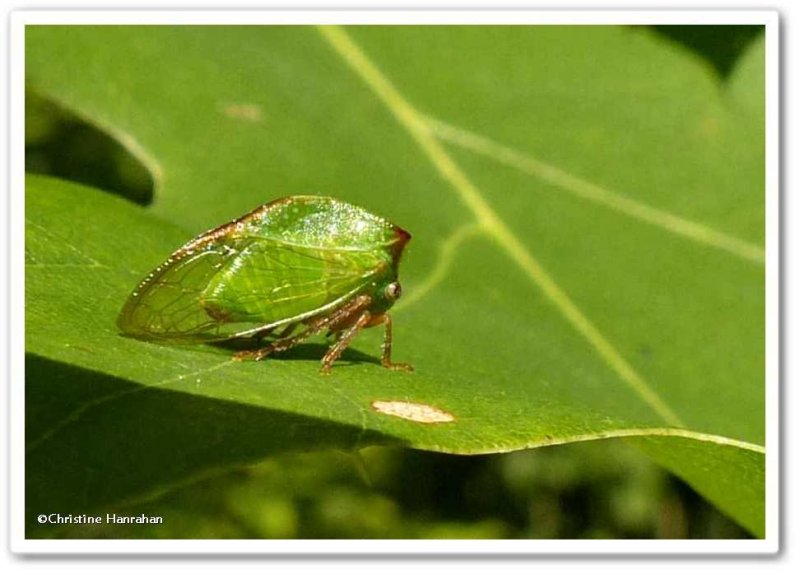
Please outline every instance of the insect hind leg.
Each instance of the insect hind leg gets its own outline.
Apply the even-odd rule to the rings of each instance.
[[[314,325],[310,326],[306,329],[298,334],[290,337],[285,336],[295,330],[297,324],[294,324],[280,332],[277,339],[260,349],[241,351],[234,354],[233,359],[239,361],[250,359],[259,361],[271,354],[288,350],[312,336],[321,330],[323,327]]]

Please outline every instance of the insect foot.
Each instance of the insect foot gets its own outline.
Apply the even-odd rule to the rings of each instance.
[[[390,370],[395,371],[400,371],[409,373],[414,372],[414,368],[411,364],[405,363],[382,363],[382,366]]]

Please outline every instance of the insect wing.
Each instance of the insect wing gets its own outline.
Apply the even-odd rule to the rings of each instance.
[[[379,254],[366,251],[347,251],[299,246],[253,236],[219,238],[213,242],[207,242],[198,250],[180,250],[146,279],[128,299],[118,319],[118,325],[123,332],[142,339],[176,342],[218,341],[249,333],[268,326],[277,326],[315,315],[346,301],[387,264]]]
[[[235,322],[250,322],[272,325],[307,317],[349,296],[367,284],[372,277],[389,268],[389,261],[379,252],[364,250],[347,250],[298,245],[266,239],[251,242],[239,255],[212,278],[202,296],[205,304],[211,313]]]
[[[198,250],[179,250],[147,277],[128,298],[118,318],[118,327],[125,333],[141,339],[166,339],[175,342],[181,341],[210,340],[225,338],[220,329],[220,322],[209,314],[202,304],[201,295],[211,279],[242,249],[241,241],[222,240]]]

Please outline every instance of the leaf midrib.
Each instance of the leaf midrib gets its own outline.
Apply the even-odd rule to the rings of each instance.
[[[583,336],[606,363],[630,389],[670,426],[684,427],[682,420],[636,371],[584,314],[495,212],[478,189],[429,130],[425,118],[400,92],[343,28],[336,26],[317,26],[318,32],[337,54],[364,82],[406,130],[440,174],[451,186],[487,232],[553,303],[572,326]]]

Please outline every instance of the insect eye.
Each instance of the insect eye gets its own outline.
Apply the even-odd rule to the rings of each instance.
[[[398,282],[394,282],[387,285],[385,291],[386,297],[391,300],[395,300],[399,298],[401,294],[401,287]]]

